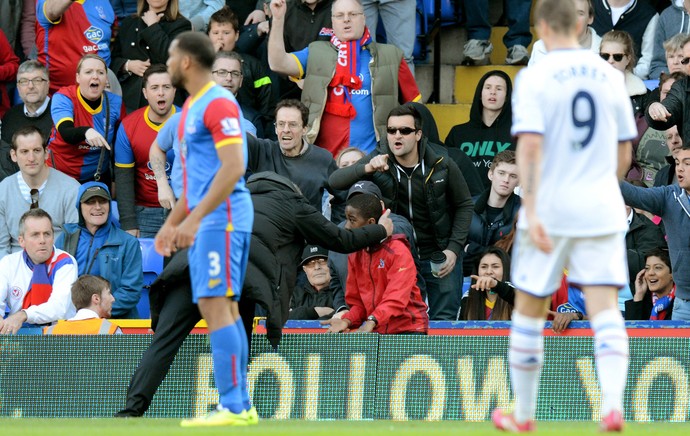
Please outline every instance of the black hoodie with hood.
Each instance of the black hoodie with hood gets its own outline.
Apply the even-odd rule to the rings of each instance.
[[[444,144],[449,148],[459,148],[467,154],[473,162],[486,189],[491,186],[488,177],[488,171],[495,155],[504,150],[515,150],[516,144],[510,132],[512,123],[512,111],[511,106],[512,84],[510,77],[504,72],[499,70],[493,70],[483,75],[476,88],[474,97],[470,112],[470,120],[466,123],[454,126],[449,133]],[[482,120],[483,105],[481,99],[482,91],[485,81],[491,76],[497,76],[504,79],[507,86],[505,103],[501,112],[492,125],[487,127]]]

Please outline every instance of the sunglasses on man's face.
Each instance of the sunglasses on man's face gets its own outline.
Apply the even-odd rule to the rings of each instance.
[[[617,62],[621,62],[623,58],[626,55],[623,53],[617,53],[613,54],[605,53],[600,53],[601,58],[605,60],[605,61],[609,61],[609,57],[613,57],[614,61]]]
[[[683,65],[688,65],[690,62],[690,57],[683,57],[685,58],[681,59],[680,63]]]
[[[406,136],[412,133],[417,131],[417,129],[409,127],[402,127],[398,128],[394,127],[387,127],[387,133],[393,135],[395,135],[399,131],[401,135]]]

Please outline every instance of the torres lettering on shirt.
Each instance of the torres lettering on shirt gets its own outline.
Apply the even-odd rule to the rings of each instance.
[[[84,141],[77,145],[67,143],[57,130],[60,123],[69,120],[73,121],[76,127],[88,126],[93,128],[104,136],[110,144],[114,144],[114,136],[118,121],[125,116],[125,111],[121,97],[108,91],[103,92],[108,95],[109,111],[104,106],[105,98],[101,97],[101,104],[93,110],[81,95],[77,84],[59,89],[52,99],[51,114],[55,126],[51,134],[48,148],[51,152],[46,161],[48,165],[57,169],[81,182],[92,180],[98,166],[101,148],[89,145]],[[108,132],[104,135],[107,111],[109,114]]]
[[[115,22],[115,15],[109,0],[75,0],[57,21],[51,21],[46,17],[45,6],[46,0],[36,0],[36,44],[38,51],[38,60],[48,67],[50,82],[50,95],[54,94],[60,88],[74,83],[76,68],[79,61],[85,54],[92,53],[99,55],[109,66],[110,62],[110,42],[112,34],[112,28]]]
[[[539,69],[524,69],[518,74],[513,100],[513,134],[536,133],[544,135],[542,165],[543,169],[537,195],[537,213],[550,234],[571,237],[593,237],[627,230],[624,206],[615,172],[610,170],[618,165],[618,143],[637,137],[637,130],[622,74],[588,49],[553,51],[541,61]],[[520,229],[527,229],[527,221],[523,207],[517,224]],[[593,217],[598,217],[597,227],[589,225]],[[559,202],[559,207],[553,208],[554,202]]]
[[[246,138],[240,122],[242,116],[240,107],[232,93],[213,82],[209,82],[196,96],[191,96],[184,104],[178,129],[179,153],[183,174],[183,188],[188,212],[192,210],[204,197],[221,165],[216,149],[227,146],[241,146],[243,150],[244,167],[246,168],[248,156]],[[231,231],[251,232],[253,221],[253,206],[244,178],[240,177],[229,197],[217,208],[203,218],[199,231],[210,229],[220,229]]]
[[[122,168],[136,168],[135,183],[135,205],[154,208],[159,208],[157,183],[149,159],[149,150],[159,132],[167,122],[179,110],[173,106],[167,119],[164,123],[158,125],[150,121],[149,116],[150,106],[146,106],[135,111],[123,119],[117,134],[115,146],[115,166]],[[166,154],[166,173],[169,180],[171,173],[171,164],[174,160],[174,153],[171,148]]]
[[[375,131],[373,105],[371,93],[372,86],[371,73],[369,66],[372,61],[371,53],[365,46],[357,63],[358,75],[362,82],[361,89],[350,91],[341,85],[334,88],[329,86],[327,97],[327,101],[338,97],[342,98],[342,94],[348,92],[350,100],[356,111],[356,116],[352,119],[328,113],[324,110],[316,144],[328,150],[335,156],[341,149],[345,148],[350,144],[364,151],[365,155],[374,150],[377,143]],[[404,102],[417,101],[420,96],[414,77],[407,66],[403,57],[398,71],[399,99]],[[303,78],[307,70],[309,50],[308,46],[302,50],[291,53],[299,64],[301,74],[299,78]]]

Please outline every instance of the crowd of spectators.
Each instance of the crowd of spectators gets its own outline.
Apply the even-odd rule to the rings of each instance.
[[[424,306],[429,320],[509,319],[514,291],[509,283],[510,249],[520,197],[511,130],[511,76],[500,67],[485,74],[477,84],[468,122],[454,126],[442,144],[432,115],[422,104],[413,64],[415,1],[360,0],[261,0],[251,3],[216,0],[2,0],[0,32],[0,261],[22,253],[29,280],[25,294],[37,283],[54,281],[35,265],[59,262],[72,265],[76,276],[100,276],[108,281],[106,289],[97,283],[81,305],[102,317],[135,317],[142,287],[142,260],[137,238],[153,238],[180,194],[179,137],[180,108],[187,96],[165,68],[170,44],[178,34],[190,30],[207,33],[217,53],[212,73],[215,81],[232,92],[242,108],[249,153],[247,174],[271,171],[290,180],[309,205],[339,226],[352,229],[381,215],[355,196],[362,194],[391,213],[396,235],[388,242],[365,249],[348,265],[347,256],[309,245],[298,268],[305,273],[289,306],[291,319],[347,320],[330,323],[332,332],[362,325],[368,331],[426,332],[426,325],[386,328],[381,322],[397,324],[403,311]],[[579,42],[622,72],[636,116],[638,136],[634,142],[633,163],[622,189],[628,205],[630,287],[621,291],[621,310],[634,312],[635,319],[690,319],[690,290],[686,282],[688,198],[690,126],[687,97],[690,50],[690,0],[575,0],[580,18]],[[407,295],[404,303],[380,308],[365,306],[348,315],[349,305],[359,297],[347,294],[364,270],[363,255],[407,251],[415,273],[400,282],[378,282],[396,296]],[[17,321],[44,324],[75,315],[61,283],[59,304],[37,291],[30,300],[51,309],[32,311],[18,303],[10,279],[0,284],[0,307],[14,318],[0,322],[0,333],[16,331]],[[533,65],[547,53],[541,40],[534,43],[530,59],[529,0],[505,2],[507,65]],[[492,51],[488,1],[457,1],[467,32],[462,64],[487,65]],[[578,295],[564,276],[563,299],[551,313],[560,326],[585,317],[578,304]],[[42,243],[58,247],[48,256],[34,253],[27,231],[36,227]],[[659,299],[670,309],[646,315]],[[669,277],[673,286],[658,287],[659,276]],[[92,310],[102,302],[108,310]],[[348,218],[346,201],[354,211]]]

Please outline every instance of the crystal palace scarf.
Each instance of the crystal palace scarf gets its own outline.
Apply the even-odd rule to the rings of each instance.
[[[657,299],[654,303],[651,314],[650,320],[663,320],[667,318],[668,313],[667,309],[672,305],[674,300],[676,287],[674,286],[669,294],[663,297]]]
[[[43,263],[35,265],[24,250],[23,257],[28,268],[32,270],[33,273],[29,288],[24,298],[22,308],[25,309],[29,307],[47,302],[52,292],[52,281],[48,273],[48,268],[49,264],[52,259],[52,252],[50,259]]]
[[[331,38],[331,42],[338,50],[336,68],[334,76],[329,84],[329,88],[332,88],[332,96],[327,101],[325,108],[327,113],[354,119],[356,115],[356,111],[351,102],[350,90],[359,90],[362,86],[362,81],[358,74],[358,67],[359,57],[364,46],[371,42],[371,37],[368,28],[365,27],[363,35],[359,40],[341,42],[334,34]],[[339,92],[339,87],[342,92]]]

